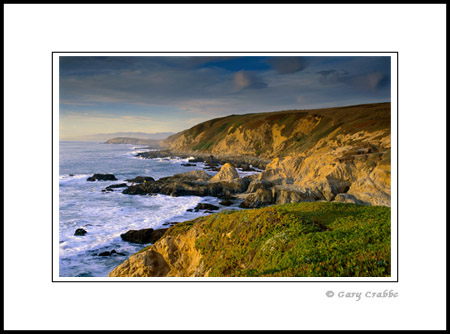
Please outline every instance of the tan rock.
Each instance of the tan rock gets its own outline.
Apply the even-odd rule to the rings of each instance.
[[[246,208],[258,208],[262,206],[272,204],[273,202],[273,198],[272,191],[267,189],[264,189],[260,188],[254,193],[248,195],[240,205],[241,207]]]
[[[211,179],[211,175],[202,170],[195,170],[193,171],[187,172],[174,175],[173,177],[177,177],[181,179],[195,181],[208,181]]]
[[[346,193],[336,194],[334,201],[339,202],[347,203],[360,204],[365,204],[364,202],[357,199],[352,195]]]
[[[176,236],[168,236],[159,240],[153,245],[146,250],[131,256],[125,261],[110,272],[108,277],[146,277],[144,276],[159,277],[165,276],[174,277],[182,277],[205,276],[201,260],[201,253],[195,246],[195,242],[202,231],[198,226],[191,227],[191,229]]]
[[[373,104],[306,111],[285,111],[247,115],[238,115],[207,121],[181,133],[170,137],[167,141],[171,149],[190,150],[196,146],[201,151],[217,154],[249,155],[272,160],[258,177],[262,180],[269,181],[274,185],[285,186],[293,185],[297,188],[292,194],[282,193],[280,202],[296,201],[299,197],[295,192],[314,198],[319,192],[324,200],[332,201],[337,194],[348,193],[352,195],[358,200],[376,205],[390,205],[391,187],[391,167],[390,160],[391,138],[390,120],[391,116],[390,103]],[[233,178],[233,175],[224,175],[220,173],[213,178],[213,182]]]
[[[271,187],[272,185],[272,183],[266,180],[256,179],[252,181],[249,184],[246,192],[248,193],[252,193],[257,191],[259,189],[266,189]]]
[[[239,175],[235,168],[229,163],[225,163],[221,168],[219,172],[213,177],[211,178],[210,182],[230,181],[239,178]]]
[[[137,277],[160,276],[166,276],[170,270],[170,268],[164,259],[162,255],[152,250],[144,251],[145,252],[135,254],[131,256],[125,261],[117,267],[114,270],[110,272],[109,277]]]

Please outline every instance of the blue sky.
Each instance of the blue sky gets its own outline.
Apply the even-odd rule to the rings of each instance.
[[[62,139],[91,134],[135,131],[144,132],[178,132],[206,120],[227,115],[295,109],[308,109],[390,101],[390,57],[378,56],[308,56],[279,56],[273,57],[251,56],[210,57],[200,56],[173,56],[169,57],[151,56],[104,56],[100,57],[82,56],[60,56],[60,134]]]

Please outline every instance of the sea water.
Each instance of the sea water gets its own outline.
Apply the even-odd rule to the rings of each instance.
[[[191,167],[182,166],[188,159],[168,158],[144,159],[136,157],[137,153],[147,151],[141,146],[126,144],[106,144],[99,142],[75,141],[61,141],[59,159],[59,273],[61,277],[103,277],[132,254],[146,246],[123,241],[119,235],[130,230],[149,228],[157,229],[166,227],[164,223],[185,221],[207,214],[203,212],[188,212],[201,202],[217,205],[222,210],[238,209],[238,203],[230,207],[220,207],[218,198],[210,197],[186,196],[174,197],[163,195],[130,195],[122,194],[123,188],[117,188],[112,192],[102,192],[103,189],[112,184],[128,183],[124,180],[140,176],[151,176],[156,180],[162,177],[204,168],[203,162]],[[118,181],[99,181],[91,182],[86,179],[96,173],[114,174]],[[97,254],[113,250],[124,255],[101,256]],[[87,234],[83,236],[74,236],[75,231],[79,228],[86,230]],[[252,174],[239,171],[240,176]],[[212,175],[216,173],[207,171]]]

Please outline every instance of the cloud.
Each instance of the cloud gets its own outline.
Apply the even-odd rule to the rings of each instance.
[[[233,81],[233,92],[237,92],[242,90],[245,89],[257,89],[266,88],[267,84],[259,77],[253,73],[251,72],[243,71],[239,71],[234,74]]]
[[[379,57],[229,57],[74,57],[62,61],[59,90],[61,116],[71,115],[71,121],[76,120],[80,129],[87,127],[121,128],[148,127],[155,131],[158,125],[165,130],[178,131],[194,120],[201,121],[225,115],[293,109],[300,108],[304,109],[386,101],[390,101],[390,60]],[[81,122],[83,117],[90,120]]]
[[[268,63],[280,74],[290,74],[298,72],[304,70],[307,66],[308,62],[305,57],[272,57],[274,58],[269,58]]]
[[[305,102],[306,98],[303,96],[297,96],[296,98],[296,102],[300,103],[300,104],[304,102]]]
[[[343,78],[343,82],[352,86],[367,90],[377,90],[381,88],[386,86],[389,80],[390,82],[388,75],[380,72],[373,72],[375,73],[370,73],[359,75],[355,75]]]
[[[388,74],[380,72],[375,72],[358,74],[350,75],[348,71],[342,70],[336,70],[332,69],[330,70],[324,70],[316,72],[319,76],[319,82],[325,85],[343,84],[364,90],[368,90],[375,91],[386,86],[390,82],[390,78]]]
[[[333,69],[329,70],[324,70],[316,72],[316,73],[320,75],[319,79],[320,83],[324,84],[325,85],[330,85],[340,83],[344,77],[348,75],[348,72],[343,70],[336,70]]]

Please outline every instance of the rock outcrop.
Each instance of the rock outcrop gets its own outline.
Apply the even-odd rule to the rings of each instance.
[[[101,257],[110,256],[117,255],[121,256],[125,256],[125,254],[123,253],[118,252],[114,249],[110,251],[105,251],[98,254],[98,256],[103,256]]]
[[[238,178],[229,179],[229,177],[225,177],[229,180],[221,180],[212,182],[212,176],[202,170],[197,170],[184,173],[176,174],[169,177],[165,177],[155,181],[150,180],[139,184],[131,185],[123,191],[124,194],[135,195],[158,194],[163,194],[173,196],[212,196],[225,198],[229,198],[235,194],[244,192],[247,188],[252,178]],[[228,167],[226,169],[228,174]]]
[[[208,203],[199,203],[194,209],[194,211],[206,210],[210,210],[214,211],[219,209],[220,208],[216,206]]]
[[[271,191],[267,189],[258,189],[255,193],[249,194],[240,205],[240,207],[245,208],[258,208],[263,206],[268,205],[273,203],[273,198],[272,191]]]
[[[151,247],[131,256],[125,261],[110,272],[109,277],[131,277],[172,276],[186,277],[197,276],[204,276],[200,266],[201,254],[194,244],[201,231],[199,227],[194,227],[185,233],[178,235],[170,235],[158,241]]]
[[[252,193],[257,191],[259,189],[267,189],[271,187],[272,187],[272,183],[266,180],[256,179],[254,180],[252,180],[249,185],[246,192],[248,193]]]
[[[334,201],[338,194],[349,194],[362,203],[389,206],[391,193],[391,159],[390,102],[363,105],[315,110],[296,110],[267,113],[240,115],[234,115],[205,122],[168,138],[165,143],[172,151],[201,152],[205,154],[225,155],[235,154],[273,160],[265,166],[260,179],[289,189],[272,189],[281,194],[274,194],[275,202],[319,200]],[[256,184],[250,185],[249,194],[257,191],[256,187],[267,189],[266,185]],[[341,195],[338,200],[343,200]]]
[[[111,185],[107,187],[103,190],[101,191],[115,191],[112,189],[122,188],[126,188],[128,187],[126,183],[121,183],[123,184],[117,184]]]
[[[77,236],[83,236],[88,233],[87,232],[87,231],[81,228],[79,228],[75,231],[74,235]]]
[[[213,177],[211,178],[210,182],[231,181],[239,178],[239,175],[235,168],[230,163],[226,163],[221,167],[219,172]]]
[[[87,181],[114,181],[118,179],[112,174],[95,174],[91,177],[89,177],[88,176]]]
[[[127,182],[136,183],[140,183],[151,182],[155,181],[152,177],[148,176],[138,176],[132,179],[128,179],[126,180]]]
[[[216,169],[218,165],[223,165],[227,163],[231,163],[237,168],[247,171],[255,171],[254,168],[263,169],[270,161],[269,159],[252,156],[245,156],[233,154],[220,154],[212,155],[208,153],[204,153],[197,151],[188,150],[183,152],[174,150],[164,149],[165,150],[151,151],[137,153],[137,157],[148,159],[163,158],[177,158],[188,159],[188,163],[195,163],[204,162],[207,169]]]
[[[130,230],[125,233],[121,235],[122,240],[134,243],[144,244],[153,243],[155,242],[163,236],[167,229],[157,229],[155,230],[151,228],[135,230]]]

